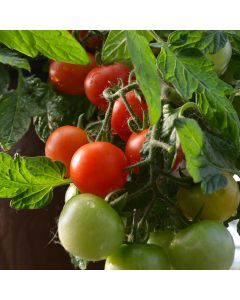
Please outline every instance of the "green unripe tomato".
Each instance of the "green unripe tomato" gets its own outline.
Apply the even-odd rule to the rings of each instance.
[[[161,247],[167,252],[170,244],[174,237],[174,232],[170,230],[163,230],[161,231],[151,232],[149,238],[147,242],[148,244],[152,244],[157,245]]]
[[[80,194],[70,199],[64,206],[59,218],[58,225],[58,234],[62,245],[67,251],[76,256],[92,261],[96,261],[104,259],[117,249],[121,245],[124,238],[124,227],[121,218],[111,206],[101,198],[91,194]]]
[[[79,194],[80,194],[80,192],[76,186],[72,183],[71,183],[66,191],[65,196],[65,203],[73,197]]]
[[[105,270],[166,270],[170,269],[170,265],[169,260],[164,250],[160,247],[155,245],[143,244],[127,244],[129,245],[124,244],[110,256],[107,259],[105,265]]]
[[[224,47],[217,52],[213,54],[209,54],[207,55],[210,60],[214,63],[214,69],[216,73],[220,76],[225,72],[227,68],[231,58],[232,54],[232,49],[231,45],[229,41],[227,41]]]
[[[200,185],[196,185],[188,189],[180,188],[177,194],[177,197],[180,208],[185,216],[190,219],[194,218],[201,210],[201,212],[198,217],[201,219],[205,219],[214,220],[224,221],[236,214],[240,199],[239,187],[231,175],[225,175],[228,181],[227,186],[216,191],[216,192],[209,194],[204,194],[201,189]]]
[[[187,270],[223,270],[228,269],[231,267],[234,257],[235,248],[232,236],[226,228],[220,223],[216,221],[206,220],[194,224],[183,230],[177,233],[170,245],[169,250],[169,255],[171,263],[174,269]]]

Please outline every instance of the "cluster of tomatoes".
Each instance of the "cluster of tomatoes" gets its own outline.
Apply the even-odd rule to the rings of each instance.
[[[61,213],[58,224],[58,234],[62,245],[71,254],[90,261],[106,260],[105,269],[230,269],[234,255],[234,245],[232,237],[222,223],[235,213],[239,204],[239,192],[238,185],[230,175],[226,175],[228,182],[226,187],[213,194],[203,194],[199,185],[194,185],[186,189],[180,188],[177,195],[178,204],[184,216],[189,220],[193,220],[197,217],[199,221],[176,233],[170,230],[151,232],[147,244],[131,243],[126,243],[124,221],[112,207],[103,199],[111,192],[123,188],[127,181],[128,175],[127,166],[138,163],[141,159],[141,150],[146,140],[149,127],[139,133],[132,133],[129,127],[130,114],[121,96],[114,103],[111,119],[111,131],[113,135],[117,135],[126,143],[124,151],[112,143],[99,141],[89,142],[87,134],[83,129],[73,126],[64,126],[57,129],[50,135],[46,143],[45,152],[47,157],[63,162],[66,167],[66,177],[70,177],[72,182],[66,194],[65,205]],[[59,62],[51,62],[49,72],[49,77],[53,85],[61,92],[74,95],[81,94],[86,94],[87,98],[102,111],[106,111],[109,102],[102,96],[105,89],[118,84],[120,79],[123,84],[127,86],[130,70],[127,66],[117,63],[105,66],[97,66],[93,55],[88,53],[90,64],[86,65],[75,65]],[[126,94],[126,100],[139,119],[143,120],[144,114],[147,110],[146,102],[133,90]],[[181,147],[172,169],[175,170],[184,157]],[[137,175],[140,171],[138,166],[132,169]]]

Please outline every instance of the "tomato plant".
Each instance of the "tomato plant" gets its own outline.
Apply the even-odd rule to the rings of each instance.
[[[95,261],[104,259],[113,252],[121,245],[124,235],[124,228],[121,219],[115,211],[102,199],[94,195],[88,194],[81,194],[70,199],[65,205],[60,215],[58,223],[58,232],[59,238],[64,248],[71,253],[82,258]]]
[[[130,69],[126,66],[122,64],[116,63],[106,66],[99,66],[94,68],[87,76],[84,83],[85,92],[88,98],[94,105],[98,106],[101,110],[105,111],[108,105],[106,100],[103,96],[103,90],[111,86],[111,83],[118,84],[118,80],[121,79],[125,85],[128,81],[128,77],[130,73]]]
[[[233,258],[234,247],[230,233],[225,228],[236,219],[240,228],[239,186],[232,178],[240,175],[240,115],[239,96],[240,40],[238,31],[190,30],[165,31],[157,30],[120,30],[106,31],[88,30],[60,31],[0,31],[0,145],[4,151],[10,150],[27,132],[31,123],[39,137],[45,144],[45,156],[29,157],[22,152],[12,157],[6,153],[0,153],[0,197],[11,199],[10,206],[16,209],[38,209],[46,207],[52,201],[54,188],[66,185],[65,204],[58,222],[58,232],[61,243],[68,252],[75,267],[86,266],[86,261],[106,259],[105,269],[169,269],[170,265],[177,269],[229,269]],[[235,78],[227,80],[226,67]],[[97,37],[102,37],[103,44],[97,45]],[[61,199],[57,203],[58,210],[61,205]],[[19,69],[18,74],[10,68]],[[86,64],[89,56],[90,64]]]
[[[131,117],[130,113],[126,107],[122,98],[118,98],[115,102],[114,104],[111,121],[111,125],[112,133],[114,134],[118,134],[122,140],[126,142],[132,133],[128,125],[128,121]],[[147,106],[145,102],[145,101],[140,100],[134,91],[133,91],[126,93],[126,100],[129,104],[133,111],[136,115],[142,122],[143,119],[143,111],[147,111]]]
[[[200,186],[196,185],[187,189],[181,188],[178,192],[177,198],[181,209],[185,216],[191,219],[197,216],[201,219],[208,219],[224,221],[233,216],[237,213],[237,209],[239,205],[240,195],[238,185],[235,181],[231,175],[227,175],[227,186],[213,193],[209,194],[203,193]]]
[[[86,145],[77,150],[72,158],[70,166],[70,176],[74,183],[82,193],[91,193],[100,196],[105,196],[109,193],[115,190],[123,187],[126,182],[127,176],[127,171],[124,170],[127,165],[127,161],[125,155],[121,149],[110,143],[104,142],[95,142]]]
[[[86,132],[79,128],[78,127],[66,125],[58,128],[52,132],[52,133],[49,137],[46,142],[45,149],[45,155],[50,158],[54,160],[58,160],[64,163],[67,169],[66,176],[68,178],[70,174],[69,172],[70,164],[73,154],[82,146],[88,142],[87,136]]]
[[[139,133],[132,133],[128,140],[127,141],[126,145],[125,152],[129,165],[137,163],[141,160],[140,152],[146,140],[146,136],[148,132],[148,129],[145,129],[145,130]],[[139,173],[139,167],[136,167],[133,169],[135,173]]]
[[[73,95],[84,94],[84,82],[85,78],[90,71],[96,66],[95,57],[90,53],[88,53],[88,58],[89,56],[90,63],[86,65],[81,65],[65,63],[65,62],[52,61],[49,67],[49,78],[51,82],[56,88],[60,92]]]
[[[136,244],[128,245],[123,245],[111,255],[107,259],[105,265],[105,270],[165,270],[170,269],[170,266],[168,258],[164,251],[159,247],[155,245]]]
[[[171,262],[175,269],[201,270],[208,269],[218,270],[225,269],[229,269],[231,266],[233,261],[235,248],[232,236],[222,224],[216,221],[205,220],[194,224],[176,234],[170,246],[169,251]]]

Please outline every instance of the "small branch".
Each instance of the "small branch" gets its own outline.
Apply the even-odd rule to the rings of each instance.
[[[136,163],[126,167],[125,170],[130,170],[134,169],[134,168],[139,166],[143,166],[149,163],[149,159],[144,159],[146,160],[142,160]]]
[[[156,140],[151,140],[150,143],[153,147],[157,147],[161,148],[165,150],[169,153],[172,153],[174,149],[174,147],[163,142]]]

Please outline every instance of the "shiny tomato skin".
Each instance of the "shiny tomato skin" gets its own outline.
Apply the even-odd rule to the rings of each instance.
[[[170,265],[169,260],[166,254],[162,248],[158,246],[154,245],[144,244],[124,244],[119,248],[107,258],[105,265],[105,270],[166,270],[170,269]]]
[[[132,133],[129,138],[126,145],[125,149],[125,153],[128,161],[128,164],[131,165],[137,163],[141,160],[140,152],[146,140],[146,136],[149,130],[150,129],[145,129],[145,130],[139,133]],[[137,174],[139,173],[139,167],[136,167],[132,170]]]
[[[55,61],[51,62],[49,69],[49,78],[51,82],[56,89],[61,92],[66,94],[75,95],[84,95],[84,82],[85,78],[90,71],[96,66],[96,62],[94,57],[91,53],[87,53],[90,61],[90,63],[86,65],[72,64],[63,62],[59,62]]]
[[[150,233],[149,238],[147,242],[149,244],[153,244],[162,247],[168,254],[169,247],[173,239],[175,234],[173,231],[169,230],[160,230],[162,231],[158,231],[152,232]]]
[[[187,270],[223,270],[228,269],[231,267],[234,257],[235,248],[232,236],[226,228],[220,222],[211,220],[204,220],[193,224],[177,233],[171,243],[169,249],[169,254],[171,263],[174,269]]]
[[[53,160],[57,160],[62,162],[66,167],[67,171],[65,176],[69,178],[69,170],[70,164],[72,157],[77,150],[82,146],[88,143],[87,135],[85,131],[79,128],[74,126],[67,125],[58,128],[51,133],[46,142],[45,149],[45,155]]]
[[[123,141],[127,142],[128,139],[132,133],[128,125],[128,119],[131,117],[122,99],[123,98],[119,98],[115,101],[114,105],[111,120],[111,129],[113,134],[118,134]],[[145,101],[140,101],[135,92],[136,91],[131,91],[126,94],[126,98],[132,109],[142,122],[143,118],[143,111],[147,109],[147,105]]]
[[[199,219],[206,219],[224,221],[237,213],[237,209],[239,205],[240,196],[238,184],[235,181],[231,175],[224,174],[229,182],[226,187],[222,188],[211,194],[204,194],[201,189],[200,185],[196,185],[188,189],[180,188],[178,192],[177,197],[178,203],[183,213],[187,218],[192,219],[200,212],[199,216],[198,214]]]
[[[102,94],[105,88],[107,88],[111,86],[110,82],[116,84],[118,83],[118,79],[122,79],[124,84],[127,84],[130,71],[128,67],[124,65],[119,63],[114,64],[105,66],[98,66],[91,70],[87,76],[84,83],[85,93],[88,98],[94,105],[98,106],[100,110],[106,111],[108,105],[106,99],[104,99]]]
[[[127,160],[123,151],[113,144],[106,142],[93,142],[82,147],[75,153],[71,161],[70,168],[70,176],[74,184],[77,186],[81,193],[89,193],[104,197],[109,193],[124,186],[127,178],[127,172],[124,170],[127,166]]]
[[[96,261],[104,259],[118,249],[122,244],[124,237],[124,228],[122,220],[115,210],[106,202],[101,198],[91,194],[82,194],[73,197],[65,204],[60,215],[58,223],[58,233],[61,244],[66,250],[72,254],[91,261]]]
[[[91,52],[96,51],[96,50],[101,48],[103,43],[103,37],[99,35],[92,35],[88,37],[84,43],[84,46],[86,50]],[[80,40],[84,38],[85,38],[89,31],[90,30],[79,30],[79,34]]]

